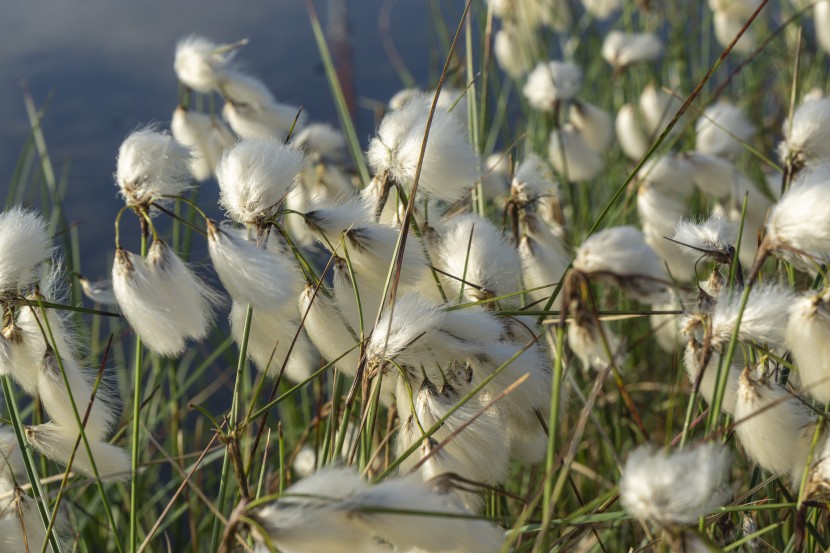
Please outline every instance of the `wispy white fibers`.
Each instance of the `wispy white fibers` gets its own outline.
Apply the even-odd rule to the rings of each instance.
[[[685,349],[683,361],[691,386],[700,378],[699,392],[710,405],[713,401],[717,384],[717,377],[720,355],[714,351],[700,377],[701,366],[703,362],[703,350],[701,344],[694,340],[690,340]],[[730,414],[734,413],[740,374],[741,370],[739,366],[733,363],[727,370],[727,381],[721,406],[722,411]]]
[[[474,186],[480,175],[479,160],[468,141],[466,132],[457,119],[445,110],[436,108],[431,124],[419,180],[418,190],[434,199],[453,202],[461,198]],[[431,102],[429,97],[412,98],[400,109],[387,113],[380,125],[377,136],[370,142],[367,156],[372,169],[378,174],[388,172],[398,183],[411,190],[416,172],[426,128]]]
[[[652,303],[666,299],[668,291],[667,286],[668,277],[661,260],[651,247],[646,243],[642,232],[632,226],[619,226],[602,230],[588,237],[579,248],[573,263],[573,268],[591,276],[612,279],[628,293],[641,301]]]
[[[673,238],[678,244],[681,250],[692,258],[706,257],[725,264],[734,254],[738,231],[738,224],[726,218],[722,212],[714,211],[708,219],[698,221],[690,220],[679,221],[675,227]]]
[[[649,446],[637,448],[629,456],[623,469],[620,484],[620,499],[625,510],[638,519],[650,521],[666,526],[691,524],[697,522],[700,517],[710,514],[730,500],[731,494],[728,482],[730,455],[723,446],[711,442],[671,453],[655,450]]]
[[[357,551],[368,553],[399,551],[474,553],[496,553],[504,540],[502,532],[487,522],[454,515],[469,514],[452,494],[448,494],[437,484],[421,482],[417,477],[391,479],[369,487],[353,471],[325,469],[293,485],[275,502],[252,513],[275,546],[285,553],[351,553]],[[255,536],[263,543],[264,538],[255,527]]]
[[[260,371],[266,372],[269,377],[276,377],[280,372],[291,344],[299,326],[299,315],[293,299],[277,310],[262,309],[254,306],[247,348],[247,354]],[[319,358],[304,329],[299,334],[286,364],[284,377],[295,382],[301,381],[310,375],[312,370],[318,367]],[[241,344],[243,336],[247,310],[246,305],[234,300],[229,318],[232,335],[237,344]]]
[[[648,150],[651,144],[640,110],[636,105],[628,103],[623,105],[618,112],[615,121],[615,130],[620,146],[627,157],[634,160],[638,160],[642,158]]]
[[[441,241],[438,260],[439,268],[451,276],[444,279],[445,291],[450,293],[453,301],[457,299],[462,290],[466,301],[476,301],[504,295],[519,290],[520,258],[515,248],[507,242],[501,232],[489,221],[477,215],[469,214],[453,218],[448,222]]]
[[[291,143],[296,147],[302,150],[311,161],[343,165],[350,164],[348,145],[345,137],[341,131],[330,125],[322,123],[312,123],[293,135]]]
[[[443,86],[440,94],[438,98],[436,106],[447,111],[458,120],[461,125],[466,128],[468,120],[468,108],[466,96],[466,90],[453,88],[448,86]],[[431,105],[436,90],[423,91],[417,88],[408,88],[397,92],[389,101],[388,106],[390,110],[397,110],[402,108],[412,100],[425,102],[427,105]]]
[[[51,422],[33,426],[26,426],[25,431],[27,440],[37,451],[56,462],[65,465],[69,462],[78,433],[69,427]],[[121,481],[128,479],[130,474],[130,458],[125,450],[102,441],[88,439],[89,444],[98,474],[102,479]],[[94,477],[95,472],[83,441],[81,441],[75,454],[72,464],[72,469],[89,477]]]
[[[542,289],[529,291],[528,295],[534,302],[543,302],[553,293],[555,286],[561,279],[570,261],[570,257],[563,248],[550,248],[530,237],[526,236],[521,239],[519,247],[522,264],[522,271],[525,287],[529,289],[547,287]],[[561,299],[557,298],[556,307],[561,303]]]
[[[119,148],[115,178],[125,202],[130,206],[144,206],[165,196],[178,196],[191,187],[190,176],[191,153],[187,148],[177,143],[169,133],[156,131],[149,127],[132,132],[124,141]]]
[[[45,260],[51,257],[53,250],[51,240],[47,233],[46,224],[40,216],[19,206],[15,206],[0,214],[0,297],[6,294],[14,294],[27,288],[39,279],[37,267]]]
[[[593,368],[597,370],[602,370],[614,361],[615,365],[620,363],[621,341],[619,337],[604,324],[600,321],[582,321],[578,315],[574,321],[569,324],[567,337],[569,346],[573,352],[580,360],[585,369]]]
[[[327,362],[333,362],[338,359],[336,366],[339,370],[348,375],[354,377],[357,371],[360,351],[358,346],[359,338],[356,330],[348,324],[335,303],[321,290],[314,294],[314,286],[308,284],[299,296],[299,311],[301,316],[305,315],[305,322],[304,327],[310,338]],[[368,320],[373,321],[376,314],[370,314]]]
[[[238,142],[223,154],[216,171],[220,189],[220,202],[231,217],[239,222],[247,224],[260,223],[273,215],[292,187],[296,184],[298,176],[304,165],[304,157],[301,151],[291,146],[284,145],[273,139],[246,139]]]
[[[634,63],[658,60],[663,55],[663,42],[653,33],[626,33],[619,31],[613,30],[608,32],[603,42],[601,53],[604,60],[616,68],[622,68]]]
[[[176,141],[191,150],[191,171],[194,178],[199,181],[207,180],[213,173],[224,149],[235,142],[236,138],[228,126],[218,118],[214,116],[189,110],[179,106],[174,112],[171,122],[171,132]]]
[[[686,205],[685,198],[669,193],[663,192],[657,187],[646,185],[641,185],[637,192],[637,209],[642,225],[646,243],[654,249],[666,264],[673,278],[680,281],[689,281],[694,275],[694,265],[677,245],[666,239],[672,234],[675,226],[682,218],[686,211]]]
[[[113,290],[120,309],[135,330],[149,348],[163,356],[176,356],[184,350],[187,339],[201,340],[207,335],[212,323],[214,307],[219,302],[218,295],[193,273],[181,259],[162,240],[154,240],[146,259],[122,249],[117,250],[112,274]]]
[[[331,207],[319,207],[306,213],[305,221],[317,239],[331,252],[345,257],[344,249],[348,249],[348,254],[354,268],[364,278],[380,285],[384,283],[394,254],[399,231],[393,227],[374,222],[365,203],[358,198],[340,205]],[[424,277],[426,265],[420,240],[410,232],[404,254],[400,282],[401,286],[411,286]]]
[[[29,552],[40,551],[42,546],[47,540],[45,528],[39,513],[36,501],[24,493],[16,493],[10,482],[0,481],[0,526],[0,551],[11,553],[16,552]],[[54,527],[52,533],[61,544],[64,551],[70,549],[66,541],[68,523],[65,510],[61,510],[57,513]],[[53,553],[52,545],[46,545],[45,553]]]
[[[695,185],[704,193],[715,199],[725,199],[737,191],[736,186],[738,179],[745,178],[731,161],[709,154],[698,151],[683,152],[682,157],[692,170],[692,179]],[[735,199],[743,203],[743,195]],[[753,200],[749,200],[751,206]]]
[[[736,15],[727,11],[715,10],[713,20],[715,36],[719,44],[723,47],[727,47],[744,27],[748,20],[752,12],[749,12],[746,16]],[[755,35],[755,26],[751,24],[734,46],[732,51],[742,54],[749,54],[754,51],[757,45],[757,41]],[[736,2],[737,5],[743,2]]]
[[[0,426],[0,484],[4,481],[10,481],[25,477],[25,468],[20,446],[13,431],[5,426]],[[1,496],[3,491],[0,491]]]
[[[767,238],[770,249],[803,269],[814,269],[819,264],[830,261],[830,180],[825,173],[808,174],[795,180],[795,181],[771,210],[767,223]]]
[[[532,47],[528,43],[528,38],[521,28],[512,23],[505,22],[495,35],[493,49],[499,67],[511,77],[517,79],[528,73],[533,68],[534,62]]]
[[[596,18],[601,20],[609,18],[614,13],[622,8],[622,0],[581,0],[581,2],[586,11]]]
[[[580,134],[587,145],[596,152],[603,153],[609,148],[614,137],[614,124],[610,114],[598,107],[586,102],[574,100],[570,106],[569,121]]]
[[[767,344],[772,347],[784,347],[784,335],[789,315],[789,308],[796,296],[789,287],[772,283],[755,286],[751,291],[741,319],[738,336],[741,341]],[[711,315],[711,329],[713,344],[718,345],[726,344],[736,330],[735,327],[740,309],[742,290],[727,290],[720,295]]]
[[[548,148],[549,157],[554,168],[571,182],[580,182],[589,180],[597,176],[602,169],[604,164],[601,156],[597,151],[590,147],[579,131],[572,124],[567,124],[561,128],[553,130],[550,134]]]
[[[278,310],[288,303],[294,303],[296,296],[294,292],[300,287],[300,276],[295,264],[284,255],[272,250],[260,247],[253,241],[247,239],[234,230],[223,228],[212,222],[208,222],[208,248],[212,262],[223,285],[234,300],[265,310]]]
[[[573,63],[560,61],[540,62],[529,75],[523,89],[523,93],[532,107],[542,111],[552,111],[555,103],[559,101],[572,99],[577,95],[582,86],[583,74],[581,68]]]
[[[794,358],[801,380],[801,387],[805,392],[823,403],[830,403],[830,304],[828,294],[811,293],[798,296],[792,303],[789,310],[790,315],[785,334],[786,346]]]
[[[704,110],[696,124],[695,150],[715,156],[726,157],[736,155],[743,151],[746,143],[750,142],[756,131],[755,125],[747,118],[742,109],[727,101],[722,100],[711,105]]]
[[[543,459],[546,451],[547,435],[540,421],[549,421],[550,397],[552,386],[552,374],[550,357],[539,345],[533,345],[523,352],[520,351],[526,344],[494,341],[486,344],[484,353],[469,359],[474,373],[474,383],[484,379],[501,367],[505,367],[484,387],[484,399],[492,399],[526,375],[527,379],[496,403],[496,409],[505,419],[509,432],[511,458],[530,464],[537,463]]]
[[[674,91],[670,93],[650,84],[645,87],[639,99],[639,106],[646,125],[647,132],[652,141],[656,140],[672,120],[682,106],[684,96]],[[668,136],[673,137],[677,135],[683,127],[684,117],[675,124]]]
[[[218,90],[235,52],[233,48],[228,45],[220,45],[200,36],[191,35],[178,42],[175,55],[174,68],[178,78],[182,83],[198,92],[208,93]]]
[[[779,155],[782,160],[791,160],[796,168],[800,168],[805,164],[818,162],[830,158],[830,98],[818,98],[804,101],[798,106],[793,114],[792,121],[785,121],[783,125],[784,140],[778,145]]]
[[[336,305],[345,320],[357,332],[361,327],[361,319],[363,328],[368,328],[373,324],[383,297],[383,284],[376,280],[363,278],[358,272],[354,273],[360,300],[359,305],[355,293],[355,285],[350,274],[346,259],[338,256],[334,262],[333,286]]]
[[[414,381],[410,383],[414,397],[410,398],[405,386],[398,384],[396,398],[401,414],[408,413],[407,417],[401,420],[401,428],[396,448],[399,457],[415,443],[421,443],[421,447],[400,465],[400,472],[405,475],[417,462],[481,411],[484,405],[480,396],[476,396],[465,403],[447,417],[435,433],[429,438],[422,437],[421,428],[428,430],[444,418],[473,386],[460,379],[454,379],[450,373],[450,382],[440,386],[426,380],[422,382]],[[440,451],[436,453],[422,466],[421,473],[426,480],[443,472],[454,472],[465,478],[475,481],[497,484],[505,478],[508,466],[508,430],[495,408],[486,410],[471,423],[453,437]],[[415,411],[410,413],[409,401],[414,403]]]
[[[791,396],[789,392],[765,377],[754,378],[749,368],[745,368],[740,376],[734,415],[736,435],[749,457],[770,472],[789,474],[795,482],[799,482],[809,454],[815,419],[808,408],[798,399]]]
[[[222,111],[223,116],[236,134],[244,138],[273,138],[281,140],[285,138],[293,127],[297,131],[303,127],[307,116],[296,106],[279,103],[264,83],[257,78],[235,71],[227,75],[220,88],[226,102]]]

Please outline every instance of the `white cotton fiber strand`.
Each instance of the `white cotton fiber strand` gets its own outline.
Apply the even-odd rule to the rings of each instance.
[[[179,80],[188,87],[198,92],[207,94],[218,89],[224,74],[230,63],[234,53],[232,49],[213,42],[203,37],[195,35],[191,35],[177,42],[174,64],[174,68]]]
[[[587,181],[597,176],[603,168],[604,163],[600,154],[589,146],[579,131],[572,124],[568,124],[559,129],[555,129],[550,133],[548,148],[549,158],[554,168],[570,181],[577,182]]]
[[[737,337],[742,341],[768,344],[773,347],[784,347],[784,335],[789,315],[789,308],[795,298],[793,291],[788,287],[775,284],[755,285],[751,291],[745,308],[742,315]],[[742,290],[728,290],[720,295],[711,315],[711,329],[713,342],[718,346],[728,343],[735,329],[741,305]]]
[[[830,178],[813,177],[808,174],[803,178],[797,179],[771,210],[767,223],[767,239],[772,250],[795,262],[800,268],[809,269],[815,265],[830,261]]]
[[[824,403],[830,403],[830,308],[826,295],[814,294],[799,295],[792,303],[789,310],[790,315],[785,334],[786,345],[793,357],[801,379],[801,388],[809,395]]]
[[[695,149],[706,154],[723,157],[737,155],[743,151],[746,143],[750,142],[756,131],[754,124],[747,118],[742,109],[727,101],[718,101],[705,109],[696,123]]]
[[[573,63],[560,61],[540,62],[529,74],[523,90],[525,96],[532,107],[542,111],[551,111],[555,102],[572,99],[580,90],[583,78],[582,70]]]

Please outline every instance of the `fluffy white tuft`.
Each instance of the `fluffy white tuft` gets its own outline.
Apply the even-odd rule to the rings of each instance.
[[[789,308],[795,298],[790,288],[772,283],[754,286],[751,291],[740,322],[738,337],[741,341],[765,344],[778,348],[784,347],[784,335],[789,314]],[[727,290],[720,295],[711,315],[711,331],[714,345],[719,346],[728,343],[734,332],[740,310],[742,290]]]
[[[548,148],[549,157],[554,168],[571,182],[580,182],[589,180],[597,176],[603,168],[604,163],[600,154],[589,146],[582,134],[570,123],[559,129],[555,129],[550,133]]]
[[[622,68],[635,63],[641,62],[654,61],[660,58],[663,53],[663,42],[653,33],[625,33],[620,31],[612,30],[606,36],[603,42],[601,53],[604,60],[616,68]]]
[[[54,461],[64,465],[68,464],[78,434],[75,430],[53,423],[46,423],[34,426],[25,427],[26,438],[33,447],[42,454]],[[130,459],[125,450],[105,442],[88,439],[97,472],[103,480],[118,481],[128,480],[130,473]],[[89,477],[94,477],[95,473],[92,462],[82,439],[73,458],[72,469]]]
[[[587,145],[596,152],[603,153],[609,148],[614,137],[614,124],[610,114],[598,107],[586,102],[574,101],[571,105],[569,113],[569,121],[580,134]]]
[[[419,192],[438,200],[453,202],[463,197],[479,178],[479,160],[467,139],[465,130],[455,117],[443,109],[436,109],[431,123],[418,186]],[[388,172],[397,182],[411,190],[417,168],[429,113],[431,100],[427,97],[412,99],[400,109],[388,113],[382,121],[377,135],[370,143],[367,155],[370,165],[377,174]]]
[[[206,38],[195,35],[191,35],[178,42],[175,54],[174,69],[179,80],[188,87],[198,92],[207,94],[219,89],[225,73],[233,58],[234,50],[225,45],[215,43]]]
[[[647,85],[641,94],[639,101],[639,105],[646,127],[647,133],[653,142],[662,133],[675,116],[683,104],[683,96],[676,92],[670,93],[651,85]],[[685,117],[682,117],[675,125],[669,134],[669,138],[675,137],[682,130]]]
[[[690,341],[685,348],[683,362],[692,387],[700,376],[699,392],[710,405],[713,401],[717,385],[717,376],[720,354],[713,352],[703,372],[702,378],[700,374],[703,361],[703,351],[699,343],[695,341]],[[721,406],[722,411],[730,414],[734,413],[740,374],[740,367],[733,363],[731,367],[727,369],[727,381]]]
[[[799,482],[809,454],[812,435],[814,431],[814,418],[808,408],[786,390],[765,378],[756,379],[751,376],[749,368],[745,368],[740,375],[734,415],[736,435],[748,455],[765,469],[773,473],[782,473],[791,475],[793,482]]]
[[[822,174],[812,174],[807,173],[797,179],[771,210],[767,223],[767,239],[772,250],[793,262],[802,269],[814,269],[815,265],[830,261],[830,179]]]
[[[514,79],[518,79],[527,74],[534,67],[534,59],[533,52],[522,31],[516,24],[505,22],[495,35],[493,49],[499,67]]]
[[[264,221],[272,216],[287,194],[296,183],[305,162],[301,151],[291,146],[284,145],[273,139],[246,139],[238,142],[223,154],[216,171],[220,189],[220,202],[232,218],[241,223],[250,224]]]
[[[532,107],[542,111],[552,111],[554,104],[559,101],[573,99],[582,87],[583,73],[580,67],[570,62],[556,61],[540,62],[528,76],[523,89],[523,93]]]
[[[151,128],[144,128],[131,133],[122,143],[118,152],[115,179],[128,206],[143,206],[160,199],[164,196],[179,196],[190,187],[191,165],[191,155],[189,150],[176,142],[170,134],[156,131]]]
[[[54,248],[48,235],[46,225],[40,216],[19,206],[15,206],[8,210],[0,213],[0,296],[17,293],[23,291],[39,279],[38,266],[45,260],[51,257]]]
[[[826,295],[815,294],[799,295],[792,303],[789,310],[789,318],[785,333],[785,342],[795,361],[801,380],[801,388],[809,395],[824,403],[830,403],[830,306]]]
[[[300,276],[296,267],[285,255],[261,247],[232,230],[222,228],[209,221],[208,228],[208,244],[210,257],[223,285],[235,301],[269,311],[279,310],[286,305],[293,302],[301,285]]]
[[[357,333],[346,321],[336,304],[321,290],[314,295],[314,286],[307,285],[299,297],[299,308],[300,314],[305,316],[305,323],[304,327],[312,341],[325,359],[330,362],[340,359],[335,366],[345,374],[354,377],[357,371],[360,349],[355,347],[359,341]],[[366,314],[371,318],[376,314]]]
[[[171,133],[177,142],[191,150],[191,171],[194,178],[199,181],[205,181],[212,175],[219,161],[223,150],[235,142],[236,138],[228,126],[222,121],[214,116],[185,109],[180,106],[174,112],[171,122]]]
[[[601,20],[607,19],[614,13],[622,8],[622,0],[580,0],[585,10],[594,17]]]
[[[718,101],[705,109],[696,124],[695,150],[722,158],[739,154],[744,150],[744,143],[750,142],[756,131],[754,124],[747,118],[742,109],[727,101]]]
[[[554,290],[555,285],[561,280],[570,262],[570,257],[564,246],[552,248],[547,246],[526,235],[521,241],[519,248],[522,264],[522,271],[525,287],[529,289],[535,288],[546,287],[541,289],[528,292],[528,296],[534,301],[543,306]],[[556,299],[555,307],[561,304],[561,296]]]
[[[629,293],[639,300],[649,303],[666,300],[668,276],[660,258],[646,242],[642,232],[632,226],[620,226],[601,230],[588,237],[579,248],[573,263],[573,268],[592,276],[609,277],[615,280]]]
[[[443,237],[439,251],[440,269],[452,276],[444,279],[444,289],[451,294],[452,299],[456,299],[462,291],[467,301],[476,301],[504,295],[519,290],[518,282],[520,266],[520,259],[516,250],[493,224],[477,215],[469,214],[453,218],[447,223],[448,227]]]
[[[732,495],[727,482],[730,459],[728,451],[720,445],[709,443],[671,453],[656,451],[649,446],[637,448],[629,456],[623,469],[619,487],[621,503],[630,514],[638,519],[652,521],[665,526],[689,524],[695,523],[699,518],[713,512],[728,501]]]
[[[830,156],[830,98],[817,98],[802,102],[796,109],[792,117],[792,121],[786,121],[783,126],[784,139],[779,146],[779,155],[783,161],[790,159],[798,166],[824,160]]]
[[[721,212],[713,212],[708,219],[699,221],[689,220],[683,220],[677,223],[673,237],[683,252],[694,258],[698,258],[702,255],[725,264],[734,253],[734,249],[737,239],[738,225],[724,216]]]
[[[620,146],[627,157],[633,160],[640,160],[648,150],[651,142],[642,120],[642,115],[640,109],[634,104],[627,103],[621,107],[617,114],[615,121],[615,130]]]

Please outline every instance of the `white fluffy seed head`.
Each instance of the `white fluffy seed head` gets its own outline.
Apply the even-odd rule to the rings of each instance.
[[[722,263],[728,263],[734,252],[738,231],[738,225],[726,217],[722,212],[717,211],[712,213],[708,219],[699,221],[689,220],[683,220],[677,223],[672,240],[689,247],[679,246],[685,253],[694,258],[704,256]]]
[[[793,291],[788,287],[772,283],[754,286],[748,298],[738,329],[738,338],[742,341],[763,344],[778,348],[784,347],[784,334],[787,324],[789,308],[794,299]],[[735,330],[741,304],[742,290],[729,290],[721,293],[711,315],[711,328],[713,344],[717,347],[727,344]]]
[[[523,92],[531,106],[542,111],[552,111],[554,104],[559,101],[569,100],[575,97],[581,88],[583,77],[582,69],[573,63],[560,61],[540,62],[528,76]]]
[[[48,542],[44,525],[37,506],[37,501],[22,493],[15,491],[11,483],[0,480],[0,538],[0,550],[7,552],[32,552],[36,548],[39,552],[42,544],[47,544],[44,553],[54,553],[52,546]],[[71,549],[68,538],[70,531],[65,508],[57,512],[52,533],[64,551]]]
[[[280,372],[285,362],[284,377],[293,382],[299,382],[307,378],[318,366],[319,356],[310,342],[304,329],[297,335],[299,320],[296,306],[289,301],[283,308],[276,310],[269,310],[254,307],[248,341],[247,354],[261,372],[265,372],[270,378],[275,378]],[[244,336],[244,330],[247,311],[246,305],[233,301],[229,318],[232,335],[237,344],[241,344]],[[286,363],[286,356],[296,334],[297,338]]]
[[[571,105],[569,113],[569,121],[580,134],[587,145],[599,153],[603,153],[609,148],[614,137],[614,125],[610,114],[598,107],[586,102],[574,101]]]
[[[716,199],[722,199],[729,198],[736,186],[739,179],[744,178],[732,162],[707,153],[696,151],[682,153],[682,157],[692,169],[692,179],[695,185],[704,193]],[[743,203],[743,196],[738,200]]]
[[[699,392],[709,404],[713,402],[717,385],[720,354],[716,352],[712,353],[706,366],[703,370],[703,375],[699,376],[702,368],[704,353],[701,344],[694,340],[690,340],[685,348],[683,361],[690,383],[693,387],[699,377],[700,379]],[[721,406],[721,411],[730,414],[734,413],[741,369],[737,364],[733,363],[731,367],[727,369],[727,381]]]
[[[25,476],[25,466],[19,444],[13,431],[5,426],[0,426],[0,483],[4,480],[22,480]]]
[[[561,128],[553,130],[550,135],[548,149],[549,157],[554,168],[571,182],[581,182],[589,180],[597,176],[603,168],[604,163],[600,154],[589,146],[582,134],[570,123]]]
[[[742,109],[727,101],[719,101],[705,109],[696,124],[695,150],[715,156],[726,157],[740,154],[744,149],[744,144],[750,142],[756,131],[756,127],[746,116]]]
[[[359,327],[356,329],[349,325],[335,302],[320,290],[316,294],[313,286],[307,285],[299,297],[299,311],[301,316],[305,316],[305,328],[310,338],[325,359],[329,362],[336,362],[335,366],[345,374],[354,377],[358,369],[360,349],[356,346],[359,341]],[[376,313],[365,313],[366,321]]]
[[[276,311],[293,302],[301,285],[299,272],[293,262],[278,252],[263,248],[231,229],[224,229],[212,222],[208,223],[208,247],[211,260],[224,287],[235,301],[262,309]]]
[[[72,464],[72,469],[90,478],[94,478],[93,459],[98,473],[102,479],[110,481],[123,481],[129,479],[130,471],[130,458],[125,450],[102,441],[88,439],[92,458],[88,454],[85,446],[82,442],[77,449]],[[69,462],[78,434],[77,430],[54,423],[46,423],[38,425],[25,427],[26,440],[39,452],[55,462],[65,465]]]
[[[440,269],[453,276],[444,279],[445,287],[455,300],[462,292],[467,301],[478,301],[507,294],[519,290],[518,281],[520,266],[519,255],[515,248],[507,242],[503,235],[493,224],[479,216],[471,214],[456,217],[450,220],[439,250]]]
[[[786,345],[793,357],[801,378],[802,390],[822,403],[830,403],[830,307],[826,295],[814,294],[798,295],[798,297],[792,304],[789,311],[790,315],[785,334]]]
[[[767,223],[767,239],[772,250],[793,262],[799,267],[805,269],[813,269],[816,265],[830,261],[830,179],[823,175],[812,175],[808,173],[799,177],[772,208]]]
[[[650,447],[640,447],[630,454],[623,469],[620,485],[620,496],[623,507],[633,516],[641,520],[648,520],[664,526],[681,525],[694,523],[701,517],[711,513],[728,501],[731,495],[727,480],[730,458],[728,451],[720,445],[708,443],[671,453],[656,451]]]
[[[830,98],[818,98],[804,101],[798,106],[793,114],[792,121],[785,121],[783,125],[784,140],[779,145],[779,156],[784,161],[790,160],[797,169],[805,164],[818,162],[830,158]]]
[[[594,17],[601,20],[607,19],[614,13],[622,8],[622,0],[580,0],[585,10]]]
[[[637,175],[638,183],[651,187],[665,194],[671,194],[679,198],[687,198],[692,192],[694,187],[693,178],[695,173],[694,168],[688,161],[685,156],[672,153],[651,157],[643,166]]]
[[[184,350],[187,339],[201,340],[206,336],[211,326],[215,306],[219,303],[219,296],[191,271],[187,266],[164,242],[158,240],[153,242],[146,259],[122,249],[117,250],[112,273],[113,291],[119,307],[133,328],[149,348],[163,356],[176,356]]]
[[[645,128],[641,112],[636,105],[628,103],[622,106],[618,112],[615,121],[615,130],[620,146],[627,157],[634,160],[638,160],[642,158],[649,149],[650,143],[648,132]]]
[[[203,181],[209,178],[213,173],[224,149],[233,144],[236,139],[229,127],[222,121],[216,117],[206,114],[184,109],[180,105],[174,112],[171,122],[171,133],[177,142],[191,150],[191,171],[194,178],[199,181]]]
[[[668,276],[660,258],[646,242],[642,232],[632,226],[620,226],[602,230],[588,237],[579,248],[573,263],[574,268],[588,275],[599,277],[610,277],[636,298],[647,303],[653,303],[666,299],[668,292],[666,284]]]
[[[793,482],[799,482],[809,454],[811,441],[814,430],[814,418],[808,408],[796,398],[791,396],[788,391],[764,377],[754,379],[749,368],[745,368],[740,375],[734,415],[736,435],[749,457],[770,472],[792,475]]]
[[[820,0],[815,3],[813,15],[814,15],[816,39],[821,49],[826,52],[830,52],[830,0]]]
[[[676,92],[670,93],[652,85],[647,85],[641,94],[639,101],[639,105],[645,124],[647,134],[653,141],[662,133],[675,116],[683,104],[683,96]],[[677,121],[669,135],[669,139],[675,136],[683,129],[685,117]]]
[[[40,216],[19,206],[15,206],[8,210],[0,213],[0,296],[23,292],[39,278],[38,266],[52,255],[54,248],[47,232],[46,224]]]
[[[333,164],[344,165],[349,163],[349,153],[347,141],[342,132],[330,125],[321,123],[315,123],[307,126],[293,136],[291,143],[303,151],[314,161],[320,161]]]
[[[527,43],[526,37],[518,26],[505,22],[502,27],[496,33],[493,46],[493,50],[499,67],[514,79],[519,79],[533,69],[534,59],[532,48]]]
[[[188,87],[198,92],[206,94],[218,90],[224,75],[233,57],[234,52],[232,48],[215,43],[206,38],[195,35],[191,35],[179,41],[176,47],[174,69],[179,80]]]
[[[653,33],[625,33],[620,31],[612,30],[606,36],[603,42],[601,53],[604,60],[616,68],[622,68],[635,63],[653,61],[661,57],[663,53],[663,42]]]
[[[542,288],[528,292],[529,298],[543,306],[553,292],[556,284],[560,282],[570,262],[570,257],[564,246],[558,247],[549,247],[529,236],[525,236],[521,240],[519,250],[522,263],[522,271],[525,287],[529,289]],[[554,309],[561,305],[561,295],[555,300]]]
[[[431,123],[417,190],[422,194],[427,194],[434,199],[452,202],[459,200],[474,186],[479,177],[479,160],[466,137],[466,132],[458,120],[444,109],[436,109]],[[381,123],[377,135],[370,143],[367,155],[370,165],[377,174],[389,173],[395,181],[411,190],[418,165],[431,103],[431,97],[412,98],[400,109],[388,113]]]
[[[144,128],[131,133],[124,141],[119,148],[115,178],[125,202],[130,206],[142,206],[161,199],[165,196],[175,196],[180,195],[191,186],[190,179],[191,154],[189,150],[176,142],[170,134],[156,131],[151,128]]]
[[[603,370],[612,362],[619,364],[623,343],[619,337],[602,322],[596,323],[581,324],[576,316],[576,320],[569,324],[567,337],[569,346],[573,352],[579,359],[585,369]]]
[[[715,10],[714,15],[713,22],[716,39],[721,46],[725,47],[729,46],[739,32],[743,31],[746,24],[751,13],[744,16],[734,14],[727,11]],[[734,46],[732,51],[737,53],[746,55],[751,53],[756,49],[757,43],[755,26],[749,26],[741,37]]]
[[[291,146],[284,145],[273,139],[246,139],[238,142],[223,154],[216,171],[220,189],[220,202],[232,218],[241,223],[247,224],[260,223],[272,216],[296,182],[305,162],[301,151]]]

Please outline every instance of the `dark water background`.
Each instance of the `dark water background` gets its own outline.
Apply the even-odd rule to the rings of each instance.
[[[218,42],[232,42],[244,37],[251,41],[237,56],[251,72],[263,79],[280,101],[304,106],[312,120],[338,124],[337,114],[321,64],[304,0],[210,0],[188,1],[164,0],[0,0],[0,200],[7,196],[13,171],[29,131],[20,82],[26,81],[38,106],[54,91],[42,128],[57,176],[68,166],[69,183],[64,206],[68,222],[77,224],[82,252],[82,271],[93,279],[107,275],[113,248],[112,220],[122,204],[112,177],[118,145],[131,130],[154,121],[166,127],[177,100],[177,82],[172,66],[176,41],[190,33],[202,34]],[[428,86],[441,67],[435,55],[437,45],[428,0],[316,0],[315,5],[326,29],[332,14],[345,12],[352,58],[358,136],[365,145],[374,130],[374,114],[368,106],[372,100],[384,102],[403,86],[384,49],[378,22],[382,8],[391,3],[390,33],[403,60],[420,86]],[[200,203],[216,214],[216,184],[207,182]],[[463,2],[440,2],[449,20],[459,16]]]

